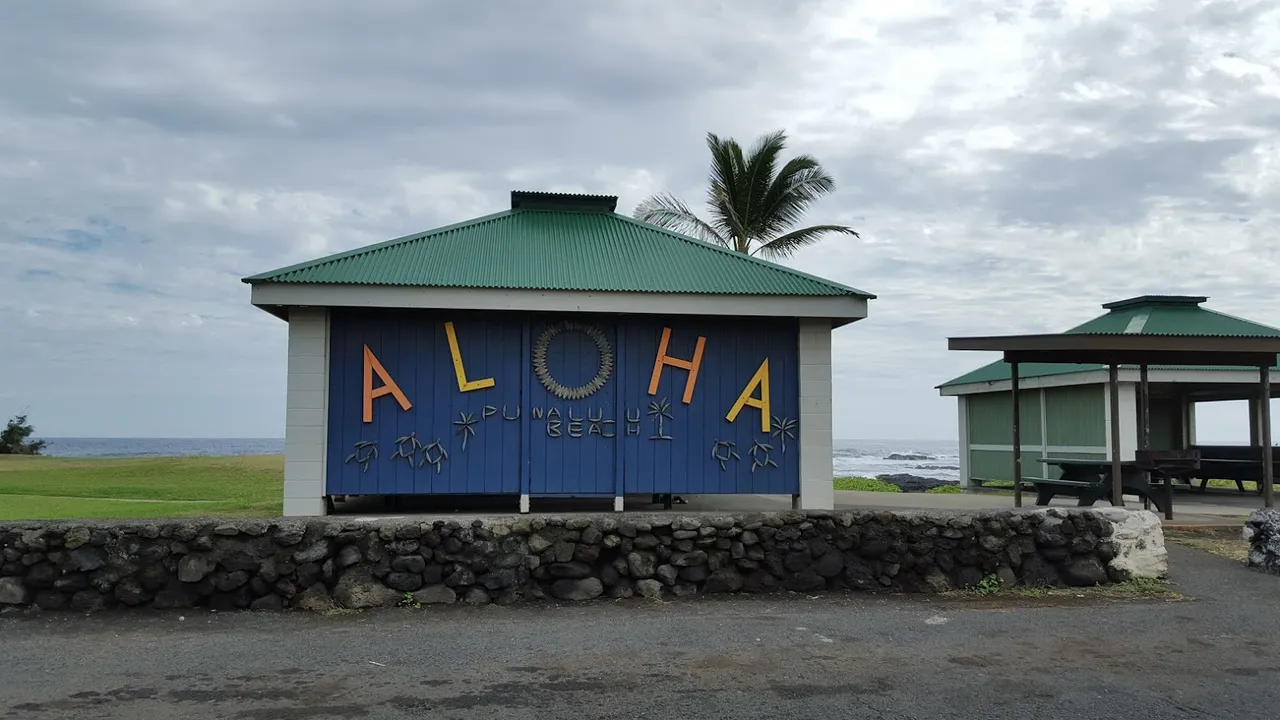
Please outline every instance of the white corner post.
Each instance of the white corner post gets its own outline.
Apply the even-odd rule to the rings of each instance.
[[[1136,383],[1120,382],[1118,389],[1119,402],[1118,407],[1120,456],[1122,461],[1131,461],[1135,459],[1138,442],[1138,408]],[[1106,439],[1105,444],[1107,456],[1111,457],[1112,437],[1112,427],[1111,397],[1108,384],[1104,383],[1100,387],[1104,395],[1104,403]]]
[[[1120,409],[1120,447],[1122,460],[1131,461],[1136,459],[1136,453],[1139,443],[1139,411],[1137,383],[1129,382],[1122,382],[1119,387]]]
[[[329,316],[327,310],[314,308],[290,308],[288,316],[287,403],[286,408],[283,516],[318,516],[326,514],[325,496],[329,354]]]
[[[967,490],[970,486],[970,462],[969,439],[969,428],[967,406],[967,397],[963,395],[957,395],[958,423],[958,452],[959,458],[958,469],[960,487]]]
[[[832,382],[832,330],[830,322],[817,320],[801,320],[799,328],[799,400],[800,414],[797,443],[800,455],[800,491],[798,499],[793,499],[793,506],[805,510],[834,510],[833,459]]]

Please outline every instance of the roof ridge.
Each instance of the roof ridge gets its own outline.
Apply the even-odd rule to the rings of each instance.
[[[1253,326],[1270,330],[1280,335],[1280,328],[1278,328],[1245,318],[1213,309],[1202,307],[1197,307],[1196,309],[1203,312],[1209,313]]]
[[[521,211],[508,209],[399,237],[362,246],[248,276],[240,280],[245,283],[250,283],[256,280],[263,280],[273,276],[321,266],[340,260],[363,255],[430,237],[439,234],[470,226],[483,224]]]
[[[742,260],[775,271],[791,274],[829,287],[843,290],[872,299],[878,299],[874,295],[845,284],[823,278],[777,263],[739,252],[691,236],[676,232],[615,212],[612,215],[629,223],[637,225],[680,240],[697,247],[703,248]]]

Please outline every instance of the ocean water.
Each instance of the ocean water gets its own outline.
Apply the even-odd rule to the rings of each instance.
[[[944,480],[959,481],[959,447],[957,441],[921,440],[837,440],[833,442],[833,468],[835,477],[847,476],[874,477],[883,474],[907,474]]]
[[[857,476],[874,477],[881,474],[903,473],[948,480],[958,480],[958,443],[954,441],[834,440],[833,467],[835,476]],[[147,456],[275,454],[284,452],[283,438],[211,439],[189,438],[47,438],[49,444],[43,453],[51,456],[72,457],[114,457]]]
[[[44,438],[49,443],[41,454],[59,457],[132,457],[194,455],[212,455],[217,456],[236,455],[279,454],[284,452],[284,438],[249,438],[239,439],[217,438]]]

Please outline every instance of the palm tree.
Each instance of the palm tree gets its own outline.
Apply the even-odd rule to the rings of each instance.
[[[759,138],[746,157],[736,140],[707,133],[707,143],[712,155],[708,200],[712,221],[708,222],[696,216],[683,201],[668,193],[655,194],[637,206],[634,216],[641,221],[696,237],[742,253],[774,258],[789,256],[801,247],[813,243],[829,232],[859,236],[853,229],[840,225],[815,225],[791,231],[811,204],[834,189],[833,177],[810,155],[800,155],[789,160],[778,169],[779,158],[787,143],[784,131],[774,131]]]

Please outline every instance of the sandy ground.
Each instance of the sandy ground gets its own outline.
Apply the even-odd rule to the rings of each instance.
[[[50,614],[0,618],[0,718],[64,719],[163,718],[317,719],[338,718],[886,718],[1081,719],[1271,718],[1280,704],[1280,625],[1272,611],[1280,581],[1219,557],[1175,546],[1170,548],[1174,589],[1186,596],[1178,600],[986,600],[862,595],[737,597],[671,602],[628,600],[567,606],[401,609],[332,615],[180,612],[101,615]]]

